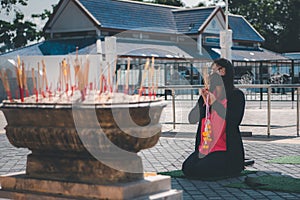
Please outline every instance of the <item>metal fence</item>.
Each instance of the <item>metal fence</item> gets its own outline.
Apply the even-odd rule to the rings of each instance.
[[[146,59],[143,59],[138,62],[132,62],[130,66],[130,70],[127,70],[126,62],[117,66],[117,77],[119,77],[119,88],[121,92],[124,87],[125,76],[129,76],[129,85],[133,92],[141,86],[147,87],[153,85],[160,87],[164,87],[170,85],[199,85],[203,83],[202,78],[203,70],[209,68],[212,62],[211,60],[195,61],[173,61],[157,60],[153,66],[153,71],[149,70],[145,70]],[[232,61],[235,71],[235,84],[283,84],[281,85],[290,84],[295,84],[300,83],[300,60],[287,60],[246,61]],[[287,98],[288,94],[293,93],[292,88],[281,87],[272,88],[272,92],[277,99],[283,100]],[[260,94],[267,92],[266,88],[247,88],[247,98],[254,100],[261,100]],[[170,95],[170,90],[158,90],[157,94],[164,95]],[[184,94],[188,94],[192,91],[188,91],[178,90],[177,94],[179,93]],[[196,95],[199,91],[193,90],[192,92]]]
[[[272,94],[272,90],[283,86],[280,84],[248,84],[246,85],[235,85],[239,88],[243,90],[244,89],[263,89],[267,90],[266,96],[267,106],[267,135],[269,138],[271,134],[270,129],[271,131],[271,110]],[[176,121],[176,110],[175,103],[176,99],[178,100],[176,97],[176,91],[183,90],[197,90],[204,87],[202,86],[204,85],[183,86],[183,85],[179,86],[173,85],[174,86],[161,87],[161,89],[170,90],[171,92],[172,100],[173,122],[173,129],[175,129]],[[300,84],[285,84],[284,87],[286,88],[293,89],[294,92],[295,90],[295,98],[292,100],[292,97],[290,101],[295,101],[296,103],[296,113],[297,111],[296,120],[296,128],[297,136],[299,136],[299,131],[300,125],[299,127],[300,111]]]
[[[126,58],[119,58],[117,62],[115,78],[116,77],[118,85],[118,89],[120,92],[124,91],[125,85],[128,84],[129,88],[128,94],[136,93],[141,86],[146,87],[152,86],[159,87],[164,87],[172,85],[181,85],[190,86],[203,84],[202,78],[203,70],[209,68],[213,60],[170,60],[156,59],[155,62],[150,61],[149,66],[150,70],[144,68],[148,58],[132,59],[129,66]],[[280,100],[289,100],[294,98],[294,93],[293,88],[288,88],[284,87],[284,84],[300,84],[300,60],[290,60],[285,60],[248,61],[232,61],[235,71],[235,82],[237,85],[242,84],[282,84],[283,87],[272,88],[272,98]],[[247,88],[245,93],[248,100],[264,100],[267,92],[266,88]],[[192,90],[180,90],[176,91],[176,94],[181,94],[183,98],[189,99],[191,94],[196,96],[199,94],[197,89]],[[16,97],[15,92],[17,89],[15,77],[9,74],[9,80],[13,97]],[[156,91],[158,95],[171,95],[170,90],[160,89]],[[6,99],[6,93],[1,83],[0,86],[0,100]],[[30,85],[28,90],[32,91],[32,86]],[[28,84],[32,83],[32,80],[28,80]],[[55,83],[53,83],[54,88]]]

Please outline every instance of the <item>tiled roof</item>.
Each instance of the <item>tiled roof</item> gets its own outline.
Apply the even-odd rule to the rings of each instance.
[[[188,45],[168,42],[152,42],[117,39],[117,54],[121,56],[140,57],[146,56],[148,57],[157,56],[161,58],[175,58],[173,59],[182,58],[215,59],[220,57],[220,48],[216,47],[204,47],[203,52],[202,50],[203,55],[199,55],[195,44]],[[11,57],[19,55],[20,56],[29,56],[52,55],[60,55],[75,54],[77,45],[79,48],[79,55],[96,54],[96,44],[95,40],[91,38],[92,39],[73,39],[51,40],[45,41],[7,53],[2,54],[0,55]],[[240,48],[232,48],[232,60],[243,60],[247,61],[288,59],[282,55],[265,49],[259,48],[244,49]],[[103,53],[105,54],[105,47],[103,41],[102,44]]]
[[[96,19],[100,22],[102,28],[106,28],[130,30],[139,30],[168,33],[189,34],[197,34],[198,30],[213,12],[217,8],[213,7],[186,9],[177,7],[129,1],[107,0],[78,0],[83,7]],[[229,23],[230,27],[233,31],[233,39],[238,40],[264,42],[264,38],[241,16],[231,15],[229,17]]]
[[[216,8],[208,7],[210,8],[192,9],[186,9],[178,10],[173,12],[175,21],[176,21],[177,29],[179,33],[188,34],[197,34],[198,32],[198,30],[201,26],[207,19],[212,13],[215,9]]]
[[[165,42],[156,42],[138,41],[122,39],[117,39],[117,55],[121,56],[140,57],[150,57],[154,56],[162,58],[186,59],[190,59],[196,56],[193,45],[186,48],[183,47],[177,43]],[[78,55],[84,55],[91,54],[89,55],[97,54],[97,50],[96,43],[95,39],[90,39],[72,39],[50,40],[45,41],[23,48],[18,49],[11,52],[5,53],[1,55],[11,57],[18,56],[30,56],[53,55],[59,55],[76,54],[76,47],[79,47]],[[105,55],[105,43],[101,42],[103,53]],[[187,48],[190,52],[185,51]],[[193,51],[191,50],[193,47]]]
[[[261,48],[251,48],[247,49],[239,48],[232,48],[232,60],[256,61],[271,60],[275,60],[288,59],[280,54]],[[216,53],[213,55],[217,55],[217,53],[220,57],[220,52],[221,52],[220,48],[209,48],[208,46],[207,50],[209,51],[213,51]]]
[[[92,38],[88,39],[86,38],[82,40],[78,39],[69,39],[53,40],[49,40],[37,43],[37,44],[32,45],[22,48],[6,53],[1,54],[1,55],[6,56],[30,56],[51,55],[60,55],[75,54],[77,46],[80,49],[82,49],[96,43],[96,39]],[[90,52],[83,52],[86,54],[90,54]]]
[[[282,55],[288,58],[296,60],[300,60],[300,52],[293,52],[289,53],[285,53]]]
[[[260,42],[264,42],[264,38],[246,21],[244,17],[237,15],[229,15],[229,25],[233,32],[233,38],[234,40],[253,41]]]
[[[176,25],[173,17],[172,10],[178,7],[165,6],[152,4],[125,1],[103,0],[79,0],[80,3],[101,23],[101,27],[108,28],[130,30],[143,30],[145,29],[149,31],[152,29],[156,32],[164,32],[167,30],[174,33],[176,32]]]

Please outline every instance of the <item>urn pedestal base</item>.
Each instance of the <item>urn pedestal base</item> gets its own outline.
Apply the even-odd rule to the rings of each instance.
[[[142,161],[137,153],[141,150],[151,148],[158,142],[161,132],[159,121],[162,110],[167,104],[160,101],[123,104],[63,104],[37,104],[15,103],[4,103],[0,108],[3,112],[7,120],[6,133],[8,139],[14,147],[28,148],[32,152],[27,158],[26,172],[23,174],[0,177],[1,191],[0,197],[12,199],[81,199],[150,199],[177,199],[181,199],[181,191],[171,190],[170,177],[160,176],[144,177]]]
[[[158,175],[145,177],[144,179],[123,183],[105,184],[92,184],[72,182],[67,182],[43,179],[29,178],[25,173],[13,174],[0,177],[1,186],[0,195],[1,198],[13,199],[16,200],[20,199],[41,200],[39,199],[48,200],[82,199],[91,200],[99,199],[130,200],[145,200],[147,199],[182,200],[182,191],[172,190],[171,187],[171,180],[169,176]]]
[[[102,157],[101,162],[88,154],[74,157],[67,156],[65,152],[61,152],[62,156],[60,154],[49,156],[37,154],[37,155],[33,153],[27,156],[26,175],[31,178],[42,179],[77,182],[83,182],[89,184],[104,184],[113,183],[128,182],[144,178],[143,177],[143,168],[142,159],[138,155],[128,156],[123,158],[119,156],[114,154],[110,154],[106,157]],[[130,166],[134,169],[138,169],[137,172],[122,171],[116,169],[110,166],[121,166],[126,165]]]

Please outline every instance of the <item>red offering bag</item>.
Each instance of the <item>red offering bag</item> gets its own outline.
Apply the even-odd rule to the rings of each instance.
[[[212,152],[217,151],[226,151],[226,121],[220,116],[218,114],[215,110],[212,109],[212,112],[205,117],[201,120],[201,125],[200,144],[198,148],[200,153],[204,155],[206,155]],[[226,107],[227,100],[226,102],[226,100],[219,102],[222,104]]]

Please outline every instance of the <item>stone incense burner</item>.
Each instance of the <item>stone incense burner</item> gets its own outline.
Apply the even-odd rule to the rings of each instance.
[[[140,150],[152,147],[156,144],[160,136],[161,130],[161,126],[159,122],[162,110],[166,104],[161,101],[120,104],[57,104],[3,103],[1,109],[7,119],[6,134],[11,144],[17,147],[27,148],[32,151],[28,156],[25,176],[36,179],[45,179],[49,180],[96,184],[103,184],[121,182],[128,182],[141,179],[143,178],[143,168],[141,159],[137,154]]]

